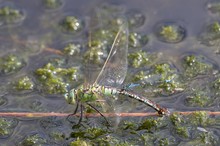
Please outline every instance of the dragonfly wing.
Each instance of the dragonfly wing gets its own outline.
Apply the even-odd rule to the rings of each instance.
[[[107,86],[118,86],[122,84],[125,78],[127,71],[127,60],[128,40],[128,29],[127,22],[123,20],[122,21],[122,22],[120,26],[119,25],[119,30],[115,38],[108,56],[97,78],[95,82],[97,84]]]
[[[106,25],[110,23],[110,21],[114,20],[113,15],[112,17],[113,12],[111,13],[107,10],[102,7],[98,8],[96,8],[90,12],[90,16],[88,30],[88,43],[87,45],[88,49],[86,53],[84,54],[88,53],[89,54],[88,57],[85,57],[87,61],[85,62],[84,67],[83,69],[85,78],[87,82],[86,83],[94,84],[92,83],[94,83],[96,79],[98,74],[99,74],[104,61],[107,56],[108,55],[104,55],[107,54],[106,47],[103,45],[104,43],[114,41],[109,39],[109,35],[104,35],[103,36],[102,31],[106,31],[106,32],[112,29],[113,25]],[[112,33],[111,31],[109,34]],[[107,38],[105,37],[108,36]]]
[[[102,110],[99,111],[101,112],[105,112],[103,113],[110,112],[114,112],[113,106],[112,97],[105,96],[105,95],[100,93],[94,92],[92,93],[96,96],[97,100],[96,99],[96,104],[99,104],[95,106],[98,107],[100,106]]]

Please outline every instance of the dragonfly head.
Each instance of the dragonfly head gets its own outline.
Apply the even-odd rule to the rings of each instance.
[[[74,89],[73,89],[69,91],[65,94],[64,95],[64,96],[66,100],[69,104],[75,104],[76,102],[76,93]]]

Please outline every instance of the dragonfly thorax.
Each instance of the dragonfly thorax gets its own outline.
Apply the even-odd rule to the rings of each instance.
[[[83,103],[84,102],[89,102],[96,101],[97,99],[97,94],[99,94],[101,92],[102,88],[102,86],[93,86],[95,85],[86,87],[81,86],[81,87],[77,89],[73,89],[69,91],[69,92],[64,95],[64,96],[66,100],[69,104],[76,104],[77,101],[79,101]]]
[[[80,98],[80,101],[83,102],[89,102],[96,101],[98,97],[97,96],[100,92],[100,90],[101,86],[92,85],[87,87],[77,89],[76,93],[78,98]]]

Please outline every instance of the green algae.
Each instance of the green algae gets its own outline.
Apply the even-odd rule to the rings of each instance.
[[[48,144],[47,139],[43,138],[41,135],[37,134],[32,134],[34,135],[29,135],[25,137],[21,143],[22,146],[36,146]]]
[[[92,30],[91,34],[92,36],[89,41],[87,45],[88,50],[84,53],[83,58],[84,63],[90,64],[103,65],[104,60],[106,59],[108,54],[107,53],[110,49],[117,33],[118,29],[119,28],[115,26],[107,29],[103,28],[104,29],[98,29]]]
[[[103,56],[103,52],[102,50],[98,48],[93,47],[91,48],[85,52],[84,56],[83,57],[83,61],[86,63],[90,63],[98,65],[102,65],[104,61]]]
[[[173,71],[171,69],[169,64],[164,63],[162,64],[156,64],[154,67],[154,73],[156,74],[160,74],[161,75],[161,79],[164,80],[166,77],[168,73],[172,73]]]
[[[148,118],[143,120],[139,123],[138,124],[136,131],[146,130],[144,131],[148,132],[155,132],[159,130],[160,128],[165,127],[166,127],[168,123],[167,124],[167,119],[163,117],[161,118]]]
[[[197,112],[193,112],[193,114],[189,116],[190,122],[192,124],[198,126],[206,126],[212,124],[213,124],[214,121],[213,120],[209,118],[208,113],[205,111],[195,111]]]
[[[179,113],[174,113],[170,116],[170,120],[172,123],[173,130],[176,135],[177,133],[177,136],[184,138],[190,138],[190,132],[187,124],[186,117],[183,116],[178,114]]]
[[[217,138],[213,133],[209,132],[204,132],[206,133],[202,133],[195,139],[199,142],[193,141],[196,142],[198,145],[198,143],[202,143],[204,146],[207,145],[217,145],[218,141],[217,143]]]
[[[64,132],[61,131],[63,130],[52,130],[54,131],[50,131],[49,135],[51,139],[57,143],[61,143],[65,141],[66,140],[65,137]]]
[[[19,78],[17,82],[15,82],[14,87],[15,89],[20,90],[32,90],[34,86],[34,84],[32,80],[27,76],[26,76]]]
[[[177,113],[173,113],[170,117],[171,123],[172,121],[172,126],[175,133],[180,137],[189,139],[189,138],[191,139],[189,143],[194,142],[202,140],[197,138],[201,136],[201,131],[202,132],[199,127],[205,127],[203,128],[213,125],[215,125],[217,121],[216,121],[208,116],[207,112],[203,111],[196,111],[191,114],[186,116],[181,115]],[[197,135],[196,141],[195,140],[192,135]],[[208,133],[203,133],[202,135],[205,134],[205,135]],[[213,140],[216,141],[216,138]],[[199,135],[197,134],[200,133]],[[195,129],[196,127],[196,131]]]
[[[186,104],[189,106],[194,106],[205,107],[210,104],[211,100],[211,98],[207,95],[207,91],[203,92],[205,91],[196,91],[198,90],[194,91],[191,95],[187,96],[186,100]]]
[[[5,75],[14,73],[18,71],[23,67],[25,66],[25,65],[24,61],[15,55],[10,54],[0,58],[0,70],[1,74],[4,74]]]
[[[152,60],[153,56],[151,56],[145,52],[141,50],[140,51],[132,53],[131,52],[128,56],[129,60],[129,64],[130,63],[132,67],[137,68],[145,66],[151,63],[151,58]]]
[[[162,146],[168,146],[170,143],[168,138],[162,138],[164,139],[160,139],[158,143],[160,143],[157,145]]]
[[[51,9],[56,9],[62,6],[63,3],[62,0],[44,0],[43,2],[46,8]]]
[[[76,81],[77,79],[77,69],[72,67],[73,68],[57,68],[50,63],[48,63],[42,68],[37,69],[35,72],[36,75],[41,87],[44,92],[51,94],[59,94],[66,93],[67,91],[67,87],[72,81]]]
[[[152,131],[152,129],[155,129],[156,125],[157,127],[158,121],[154,119],[145,119],[141,125],[139,126],[137,130],[146,129],[148,131]]]
[[[141,141],[139,145],[156,146],[154,145],[158,146],[162,146],[177,145],[177,142],[172,135],[163,135],[163,133],[159,133],[160,132],[156,133],[143,133],[139,136],[141,137],[138,137],[138,140]]]
[[[191,112],[193,113],[186,116],[181,115],[177,113],[172,114],[170,117],[170,119],[174,126],[182,125],[197,126],[207,126],[215,124],[216,121],[212,118],[211,119],[206,111],[193,111],[195,112]]]
[[[216,33],[220,33],[220,26],[219,22],[215,22],[209,26],[210,32]]]
[[[217,136],[210,132],[206,132],[198,134],[197,134],[194,139],[193,139],[190,141],[183,142],[183,141],[179,144],[181,145],[194,145],[205,146],[209,146],[218,145],[218,141],[219,141],[217,137]]]
[[[141,48],[147,44],[149,40],[148,36],[143,34],[139,34],[139,33],[134,32],[129,34],[129,39],[128,37],[129,41],[129,47],[136,48]]]
[[[170,118],[169,116],[170,120],[174,126],[176,126],[182,123],[186,123],[185,122],[183,115],[181,115],[177,113],[172,113],[174,114],[171,114]]]
[[[117,131],[123,130],[124,132],[118,134],[122,134],[122,139],[118,139],[114,137],[114,133],[111,133],[110,129],[103,129],[96,127],[85,127],[82,129],[74,129],[74,132],[72,134],[76,141],[79,139],[81,140],[82,144],[85,142],[92,145],[94,144],[105,145],[152,145],[159,145],[163,146],[170,145],[176,145],[180,143],[178,142],[185,143],[196,143],[200,142],[202,144],[206,143],[214,144],[218,143],[218,139],[215,134],[208,132],[203,131],[209,126],[213,127],[216,123],[214,119],[207,116],[206,112],[194,112],[189,115],[183,115],[176,113],[171,114],[169,118],[164,117],[160,118],[148,118],[144,119],[139,122],[131,121],[126,121],[120,124]],[[127,139],[123,139],[124,136]]]
[[[94,139],[98,137],[107,133],[107,131],[101,128],[96,127],[98,128],[96,128],[92,127],[87,129],[82,130],[74,131],[71,133],[71,137],[74,138],[81,137],[90,139]]]
[[[67,55],[72,56],[80,53],[81,44],[80,46],[80,44],[72,43],[68,43],[63,49],[63,53]]]
[[[190,136],[190,134],[188,128],[184,126],[180,126],[180,125],[176,127],[175,126],[174,130],[177,135],[184,138],[189,138]]]
[[[19,22],[23,20],[24,18],[24,13],[20,10],[13,8],[9,6],[3,6],[5,7],[1,7],[0,10],[0,21],[1,25],[3,25],[14,24]]]
[[[135,75],[132,80],[134,82],[141,82],[143,85],[143,87],[150,88],[152,89],[152,92],[162,94],[167,95],[184,90],[184,85],[180,79],[180,77],[175,68],[172,68],[171,65],[170,65],[166,63],[160,63],[162,64],[157,64],[153,65],[149,71],[142,71],[142,70]]]
[[[185,32],[186,33],[184,28],[177,24],[173,23],[169,23],[165,24],[161,24],[157,26],[159,27],[156,28],[156,35],[158,38],[160,40],[164,42],[171,43],[177,43],[183,40],[185,36]]]
[[[201,56],[189,55],[187,56],[185,56],[183,60],[183,66],[185,70],[184,71],[184,75],[189,78],[192,78],[198,75],[204,74],[208,74],[211,70],[212,72],[213,67],[210,63],[206,62],[205,57]]]
[[[219,43],[220,35],[220,25],[218,21],[214,21],[213,23],[209,24],[204,28],[202,32],[198,38],[201,43],[207,46],[217,46],[219,45],[218,41]]]
[[[214,81],[212,81],[210,85],[211,87],[211,93],[215,96],[213,97],[218,97],[220,94],[220,78],[217,76]]]
[[[125,121],[122,126],[121,128],[124,130],[129,130],[127,129],[131,130],[135,130],[138,129],[138,124],[132,121]],[[143,123],[143,127],[146,127],[144,125]]]
[[[170,41],[174,41],[178,38],[178,34],[175,29],[171,26],[165,26],[163,27],[162,28],[162,29],[160,33],[160,35],[166,39],[166,40]]]
[[[13,133],[14,129],[18,122],[16,121],[18,120],[7,118],[5,118],[1,117],[0,120],[0,138],[6,138],[8,137]]]
[[[133,76],[132,80],[133,82],[137,82],[143,80],[145,80],[147,78],[147,74],[143,71],[141,71],[137,73]]]
[[[83,29],[83,25],[82,21],[74,16],[66,16],[61,23],[62,24],[60,24],[63,31],[69,33],[76,33],[82,30]]]
[[[82,140],[78,138],[77,139],[77,140],[71,142],[70,145],[71,146],[91,146],[93,145],[88,142],[84,140]]]

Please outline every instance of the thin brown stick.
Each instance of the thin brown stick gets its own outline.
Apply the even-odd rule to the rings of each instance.
[[[60,117],[65,117],[71,114],[72,113],[53,113],[55,112],[47,113],[39,113],[21,112],[0,112],[0,116],[7,117],[31,117],[49,117],[53,116]],[[158,113],[104,113],[102,114],[106,117],[113,117],[117,116],[122,117],[137,117],[154,116],[159,116]],[[177,113],[185,115],[193,114],[194,113],[199,111],[187,111],[185,112],[174,112]],[[100,114],[96,113],[98,114],[85,113],[87,114],[83,114],[87,117],[100,117]],[[220,115],[220,113],[219,111],[215,112],[205,111],[209,115]],[[76,114],[72,116],[80,116],[80,114]]]
[[[60,55],[65,55],[59,50],[55,50],[57,49],[46,47],[48,48],[46,48],[43,50],[49,52]]]

